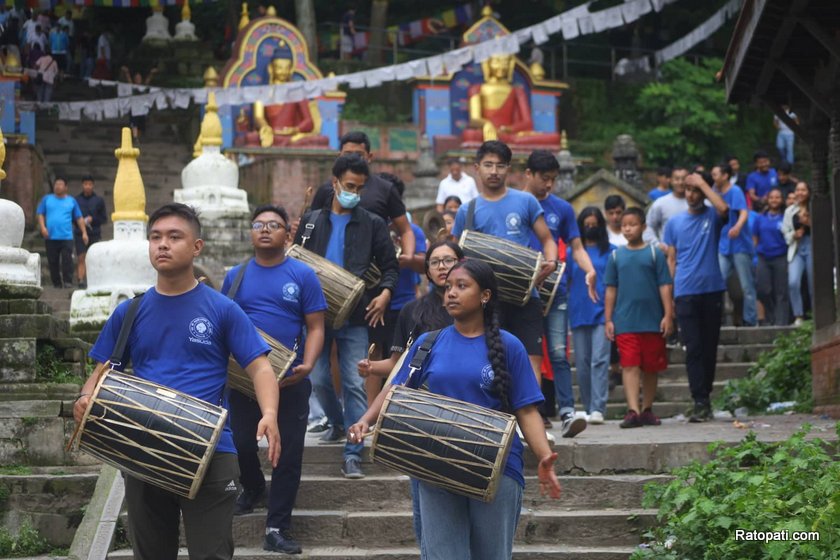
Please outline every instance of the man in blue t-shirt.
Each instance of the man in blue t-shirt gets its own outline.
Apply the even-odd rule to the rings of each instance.
[[[555,248],[561,239],[571,251],[573,259],[585,273],[590,298],[595,288],[595,272],[588,254],[582,244],[574,210],[570,204],[551,193],[559,172],[559,164],[556,157],[548,150],[536,150],[530,154],[526,164],[525,179],[525,191],[535,196],[544,212],[544,218],[552,237]],[[562,423],[561,430],[562,437],[573,437],[586,427],[586,419],[574,417],[574,395],[572,387],[571,368],[566,355],[566,346],[568,333],[566,279],[565,273],[559,285],[551,308],[543,319],[543,324],[554,381],[557,402]],[[537,250],[543,250],[536,235],[531,233],[531,247]]]
[[[728,220],[729,207],[699,174],[695,173],[686,178],[686,199],[689,209],[671,219],[666,226],[663,242],[667,247],[668,264],[674,282],[675,309],[682,340],[686,347],[686,366],[694,407],[690,422],[704,422],[712,418],[710,397],[713,387],[721,322],[722,296],[725,286],[718,262],[718,251],[721,228]],[[707,198],[712,206],[704,204]]]
[[[753,271],[753,261],[754,249],[748,220],[749,216],[745,197],[742,191],[730,183],[731,169],[727,163],[713,166],[711,173],[715,188],[729,207],[729,217],[720,234],[719,251],[719,266],[725,283],[734,269],[737,274],[743,296],[743,311],[742,318],[744,326],[753,326],[757,325],[756,289]]]
[[[157,275],[156,284],[141,297],[123,356],[116,357],[122,365],[131,360],[135,375],[216,405],[224,405],[228,359],[231,354],[252,379],[262,414],[256,432],[256,439],[268,436],[268,458],[275,467],[281,450],[277,425],[278,387],[271,366],[265,355],[270,349],[241,308],[231,300],[195,280],[193,262],[203,248],[200,223],[193,208],[174,202],[157,209],[149,219],[149,257]],[[203,481],[194,499],[188,499],[129,475],[125,475],[125,493],[134,557],[140,560],[176,559],[179,547],[179,519],[183,518],[190,557],[231,559],[233,555],[232,517],[236,496],[237,458],[230,427],[225,427],[206,469]],[[117,307],[105,325],[89,355],[99,363],[82,388],[73,408],[74,419],[79,422],[88,406],[90,397],[115,348],[130,302],[126,301]]]
[[[300,482],[311,387],[309,376],[323,348],[326,301],[314,270],[302,262],[286,257],[285,250],[289,220],[284,208],[268,205],[255,208],[252,219],[251,237],[255,252],[255,258],[228,271],[222,287],[222,293],[235,300],[257,327],[289,349],[294,349],[298,354],[280,385],[280,405],[277,417],[282,445],[282,453],[278,464],[272,471],[264,549],[289,554],[302,553],[301,546],[290,536],[291,516]],[[265,492],[265,480],[257,453],[257,443],[252,436],[260,417],[258,402],[234,389],[230,394],[231,418],[234,440],[237,450],[243,491],[237,499],[234,515],[250,514]]]
[[[747,175],[746,186],[747,193],[753,204],[757,204],[762,207],[766,202],[766,197],[770,190],[778,185],[778,178],[776,170],[772,168],[769,156],[765,151],[759,151],[754,154],[754,160],[755,170]],[[762,210],[758,206],[757,210]]]
[[[60,177],[55,179],[53,193],[43,197],[39,203],[36,210],[40,231],[45,240],[46,251],[52,285],[56,288],[73,287],[73,250],[74,246],[73,227],[73,221],[82,233],[82,240],[85,246],[89,241],[84,219],[77,201],[74,197],[68,195],[68,187],[65,179]]]

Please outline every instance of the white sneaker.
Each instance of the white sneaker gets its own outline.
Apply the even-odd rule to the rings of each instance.
[[[604,424],[604,418],[602,413],[598,411],[595,411],[590,414],[588,419],[588,423],[593,424]]]
[[[585,411],[577,411],[573,414],[576,419],[581,418],[588,421],[589,416],[587,415]]]
[[[799,318],[796,318],[793,324],[794,327],[798,327],[802,325],[803,323],[803,319],[798,317]]]

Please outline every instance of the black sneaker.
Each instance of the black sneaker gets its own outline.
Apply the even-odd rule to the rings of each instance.
[[[302,549],[301,547],[296,541],[292,539],[288,533],[283,533],[279,531],[271,531],[265,537],[263,549],[267,551],[277,552],[287,554],[302,554]]]
[[[572,438],[586,429],[587,423],[585,419],[580,417],[575,417],[569,413],[561,417],[562,424],[561,429],[561,437],[566,438]]]
[[[307,428],[307,432],[312,433],[320,433],[325,431],[329,429],[329,423],[328,418],[324,417],[319,420],[314,421],[308,424]]]
[[[343,426],[330,426],[330,428],[326,430],[320,438],[320,444],[327,444],[340,443],[346,439],[346,435]]]
[[[345,478],[352,479],[361,479],[365,477],[365,475],[361,468],[361,464],[359,459],[355,457],[350,457],[345,460],[341,471]]]
[[[264,486],[257,490],[252,490],[244,489],[237,498],[234,511],[234,515],[237,516],[248,514],[252,512],[257,504],[263,497],[265,490],[265,486]]]
[[[713,416],[712,413],[711,406],[708,404],[695,403],[694,409],[688,421],[691,423],[702,423],[711,420]]]

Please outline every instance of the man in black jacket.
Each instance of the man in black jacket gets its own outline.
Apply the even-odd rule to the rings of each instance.
[[[351,314],[347,323],[338,329],[325,328],[324,349],[311,374],[313,389],[332,426],[323,439],[327,441],[337,441],[337,435],[344,433],[344,428],[356,422],[367,411],[367,400],[362,378],[357,374],[357,362],[367,357],[368,345],[367,325],[373,326],[382,322],[398,279],[398,261],[384,220],[358,206],[361,191],[370,174],[366,161],[356,154],[340,155],[333,166],[332,195],[327,205],[304,215],[295,237],[295,243],[339,265],[360,278],[373,261],[382,272],[380,284],[375,290],[368,291]],[[342,472],[346,478],[364,478],[360,461],[363,444],[346,442]],[[333,388],[330,367],[330,351],[333,339],[336,341],[342,386],[343,411]]]
[[[82,192],[75,197],[78,203],[83,216],[88,234],[89,244],[85,245],[78,227],[74,226],[74,236],[77,259],[77,275],[79,288],[86,288],[86,253],[90,246],[101,240],[101,225],[107,222],[107,216],[104,199],[94,192],[94,181],[92,176],[85,176],[82,181]]]

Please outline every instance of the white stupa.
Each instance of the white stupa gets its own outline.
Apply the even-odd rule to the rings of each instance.
[[[195,25],[191,21],[191,12],[189,4],[189,0],[185,0],[182,10],[182,19],[177,25],[176,23],[174,41],[198,41],[197,37],[195,34]]]
[[[149,246],[146,234],[148,218],[145,212],[145,192],[137,161],[140,151],[132,146],[131,128],[122,128],[122,146],[114,152],[119,162],[114,185],[114,202],[115,210],[112,216],[114,227],[114,239],[93,244],[88,251],[86,257],[88,289],[74,291],[71,299],[70,326],[72,331],[98,331],[119,303],[149,289],[156,282],[156,273],[149,260]]]
[[[151,43],[164,44],[171,41],[172,37],[169,31],[169,20],[163,15],[161,6],[154,6],[152,15],[146,19],[146,33],[142,39],[142,43]]]
[[[181,177],[183,189],[174,190],[174,201],[190,205],[199,211],[202,221],[224,218],[240,218],[249,216],[247,193],[238,187],[239,173],[238,165],[221,154],[222,136],[222,125],[219,117],[214,92],[209,92],[199,138],[196,144],[196,149],[200,149],[200,154],[183,169]]]
[[[42,291],[41,284],[40,256],[29,252],[21,247],[25,226],[25,216],[22,208],[11,200],[0,199],[0,298],[38,298]],[[5,179],[6,173],[1,168],[6,158],[5,141],[0,130],[0,180]]]

